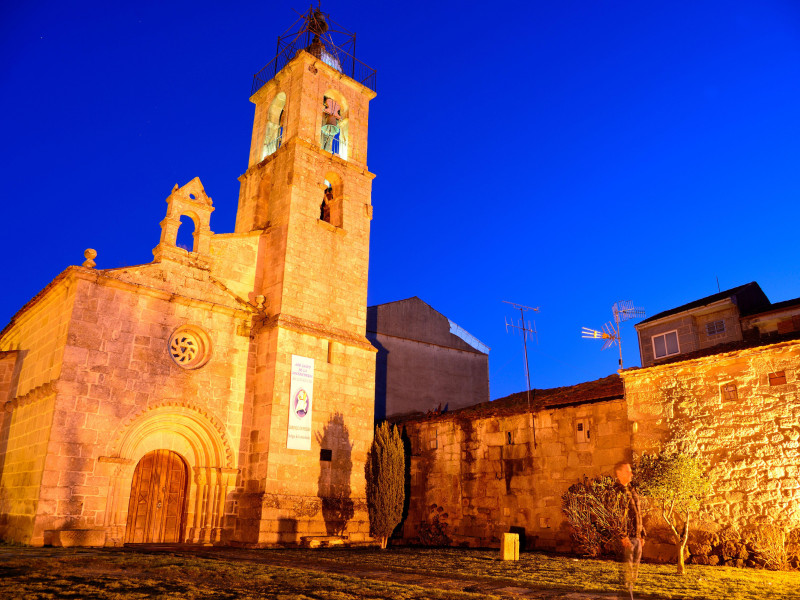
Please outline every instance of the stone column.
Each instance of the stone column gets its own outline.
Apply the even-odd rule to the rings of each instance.
[[[206,485],[205,468],[196,467],[194,470],[195,492],[195,505],[192,525],[188,539],[192,543],[200,543],[201,539],[201,535],[203,508],[203,502],[204,492]]]
[[[204,471],[205,480],[202,492],[202,507],[201,530],[200,542],[205,545],[210,545],[213,525],[213,511],[214,507],[213,494],[213,490],[216,484],[216,479],[215,469],[205,466]]]

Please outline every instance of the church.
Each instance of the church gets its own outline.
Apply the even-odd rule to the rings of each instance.
[[[303,537],[346,535],[354,542],[369,539],[363,472],[366,453],[373,434],[376,350],[365,336],[372,175],[367,167],[368,104],[375,96],[375,72],[334,43],[325,15],[311,9],[279,43],[279,53],[255,78],[251,99],[256,108],[247,168],[242,177],[234,233],[214,233],[210,227],[214,204],[198,178],[171,190],[152,263],[115,269],[96,269],[94,250],[87,250],[82,266],[69,266],[15,314],[0,337],[0,539],[34,545],[121,545],[127,543],[247,544],[299,543]],[[182,216],[195,225],[191,250],[176,244]]]

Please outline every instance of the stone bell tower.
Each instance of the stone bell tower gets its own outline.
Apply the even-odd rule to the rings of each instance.
[[[375,97],[375,72],[352,56],[353,48],[329,29],[330,17],[318,10],[309,10],[288,34],[279,39],[279,55],[255,76],[251,100],[256,107],[247,172],[242,175],[235,233],[262,232],[254,290],[263,313],[253,326],[250,376],[251,428],[244,461],[234,539],[245,544],[299,543],[304,536],[347,535],[352,541],[368,537],[364,484],[364,461],[373,434],[375,350],[365,338],[372,176],[366,166],[369,101]]]

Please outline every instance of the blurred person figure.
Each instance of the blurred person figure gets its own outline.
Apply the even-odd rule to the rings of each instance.
[[[621,538],[619,546],[620,572],[620,581],[622,589],[621,598],[633,600],[633,588],[638,576],[640,562],[646,534],[643,524],[640,503],[640,498],[635,489],[630,485],[633,477],[630,463],[624,461],[616,464],[614,471],[618,486],[625,495],[625,508],[624,519],[626,535]]]

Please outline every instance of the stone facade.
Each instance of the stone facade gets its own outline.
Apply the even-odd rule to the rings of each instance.
[[[613,376],[604,380],[557,390],[540,390],[537,395],[546,406],[533,417],[527,412],[525,395],[484,404],[439,416],[407,420],[403,423],[411,444],[411,496],[409,512],[404,524],[403,537],[409,541],[419,540],[422,529],[430,526],[432,504],[443,508],[449,536],[455,545],[497,546],[503,533],[511,531],[524,532],[526,546],[563,551],[571,549],[570,532],[561,514],[561,495],[574,483],[584,478],[608,474],[617,462],[630,456],[630,431],[620,378]],[[535,443],[531,421],[535,421]]]
[[[373,428],[375,350],[365,337],[372,175],[366,168],[368,102],[376,94],[302,50],[251,98],[256,106],[249,167],[242,177],[236,231],[217,235],[209,227],[214,204],[197,178],[171,192],[152,264],[96,271],[89,250],[85,266],[71,266],[17,313],[0,335],[0,538],[31,544],[76,543],[116,545],[131,541],[250,544],[299,543],[302,536],[345,534],[353,541],[368,539],[363,467]],[[315,360],[311,450],[287,449],[292,356]],[[322,104],[324,97],[337,97],[347,123],[349,153],[337,156],[321,147]],[[281,93],[286,114],[280,146],[264,154],[269,108]],[[194,243],[191,251],[175,245],[182,215],[194,223]],[[335,219],[320,220],[320,202],[332,183]],[[150,468],[155,456],[168,456],[177,474]]]
[[[412,447],[410,508],[403,530],[404,540],[414,541],[445,513],[452,544],[496,546],[505,531],[525,531],[528,547],[571,550],[570,528],[561,512],[561,494],[584,477],[613,474],[613,464],[643,452],[658,450],[669,440],[686,437],[689,449],[705,462],[712,490],[696,525],[699,531],[731,537],[763,524],[775,524],[790,530],[800,528],[800,340],[795,339],[651,367],[621,371],[622,383],[615,393],[602,383],[613,378],[567,388],[536,392],[543,409],[535,415],[538,446],[532,445],[531,416],[526,410],[524,394],[440,416],[412,419],[404,423]],[[644,552],[651,558],[671,559],[675,550],[654,513],[647,523],[653,537]],[[444,508],[441,513],[430,513],[433,505]]]
[[[728,527],[743,529],[749,526],[771,523],[793,528],[800,527],[800,381],[800,341],[791,341],[644,369],[623,371],[629,418],[633,427],[632,450],[638,453],[657,449],[668,439],[685,436],[689,443],[689,449],[705,460],[713,487],[699,526],[712,532]]]

